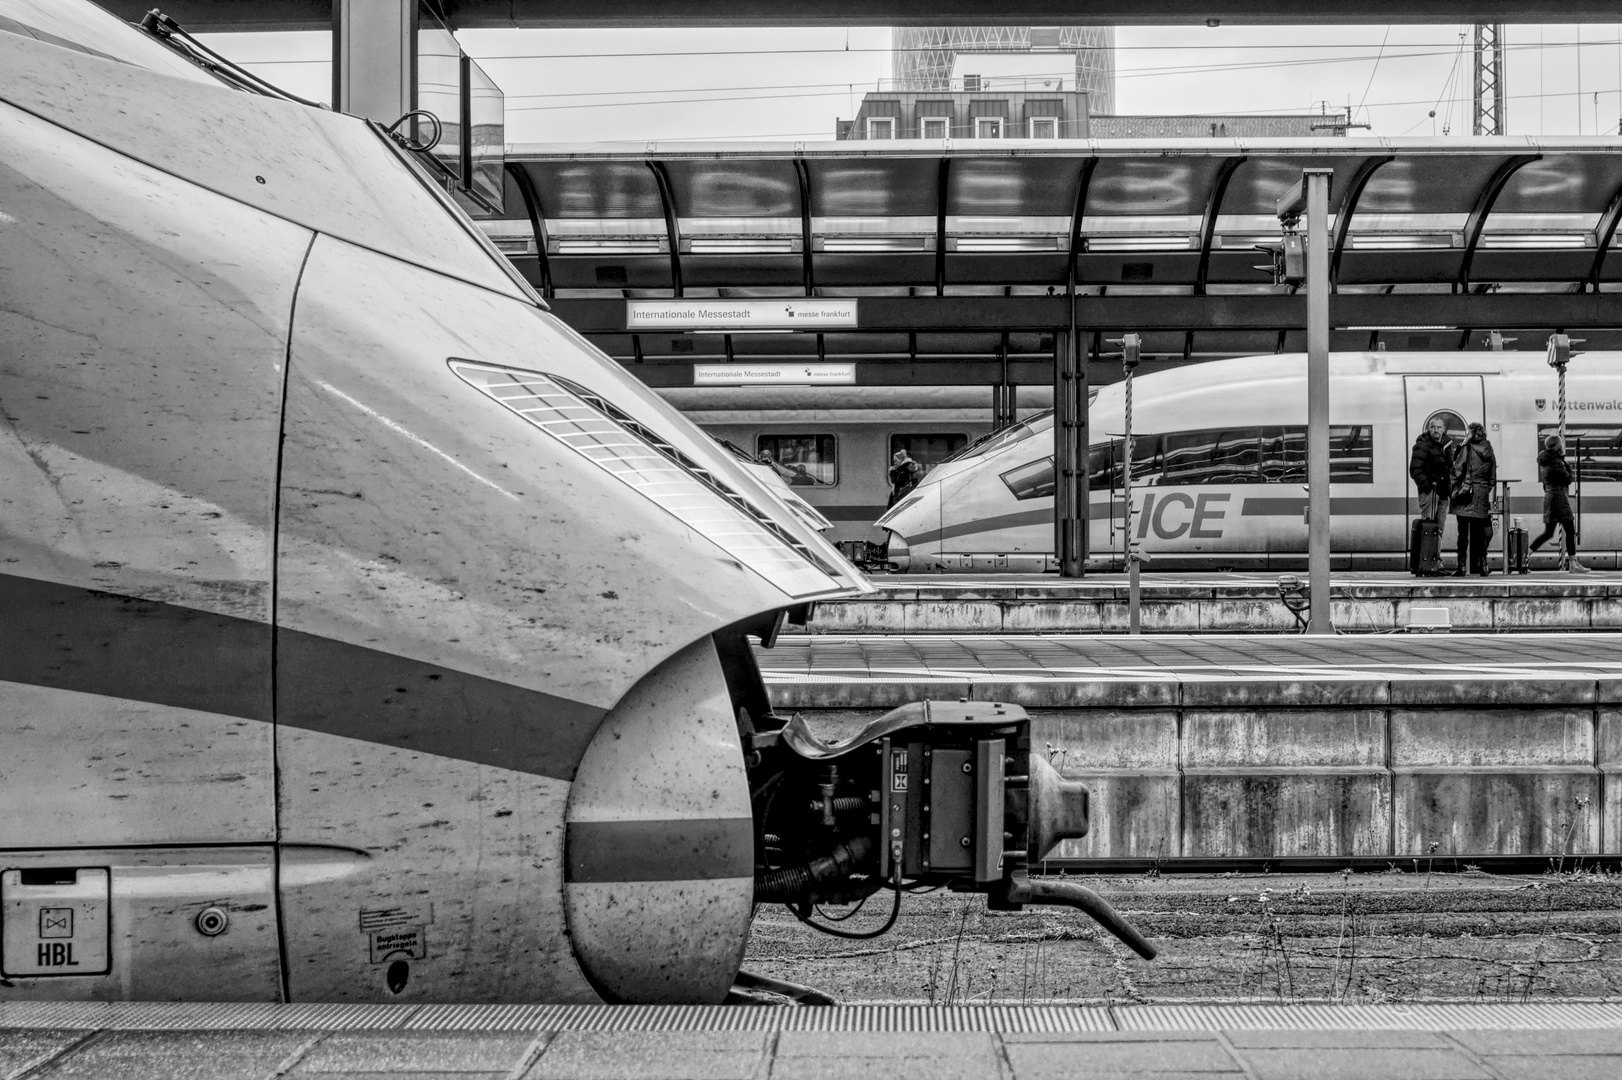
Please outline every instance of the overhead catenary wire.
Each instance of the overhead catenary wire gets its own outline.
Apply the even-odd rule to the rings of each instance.
[[[732,56],[744,57],[784,55],[853,54],[890,54],[892,48],[854,48],[817,47],[784,49],[696,50],[487,54],[482,56],[469,55],[477,62],[519,60],[621,59]],[[1254,43],[1219,46],[1224,51],[1300,50],[1317,49],[1378,48],[1374,43]],[[1191,51],[1209,53],[1213,47],[1205,45],[1116,45],[1108,48],[1114,53],[1133,52]],[[331,62],[329,58],[277,59],[237,62],[260,64],[318,64]],[[1405,43],[1404,48],[1450,49],[1452,42]],[[1100,46],[1075,46],[1075,52],[1102,51]],[[1543,45],[1509,45],[1508,50],[1538,49]],[[1571,42],[1549,43],[1548,48],[1575,48]],[[1607,44],[1590,41],[1586,45]]]

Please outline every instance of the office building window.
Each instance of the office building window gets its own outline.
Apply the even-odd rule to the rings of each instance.
[[[895,138],[895,118],[869,118],[867,122],[868,126],[867,138],[871,140],[889,140]]]
[[[1003,117],[976,117],[974,122],[975,126],[975,137],[981,139],[992,139],[1001,138],[1003,133]]]
[[[1058,137],[1058,120],[1054,117],[1039,117],[1029,119],[1029,137],[1033,139],[1053,139]]]
[[[920,137],[926,139],[945,139],[949,137],[949,120],[945,117],[925,117],[920,119]]]

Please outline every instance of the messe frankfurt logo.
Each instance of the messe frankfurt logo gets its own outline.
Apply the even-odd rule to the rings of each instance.
[[[1536,409],[1541,412],[1545,410],[1547,398],[1539,398],[1534,401]]]

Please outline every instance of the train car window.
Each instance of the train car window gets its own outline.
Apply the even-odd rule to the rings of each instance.
[[[1306,429],[1292,426],[1210,429],[1134,437],[1133,481],[1135,485],[1176,486],[1283,483],[1304,484],[1307,479]],[[1371,425],[1344,425],[1330,428],[1330,459],[1332,483],[1373,483],[1373,442]],[[1092,446],[1089,453],[1089,488],[1093,490],[1120,490],[1124,483],[1122,439]]]
[[[1330,480],[1336,483],[1373,483],[1373,442],[1371,425],[1354,425],[1350,426],[1330,426]]]
[[[1026,463],[999,476],[1017,500],[1051,497],[1055,494],[1055,476],[1054,459],[1052,456]]]
[[[890,452],[884,464],[886,470],[895,453],[904,450],[908,456],[922,465],[926,472],[937,464],[950,458],[965,447],[968,441],[966,434],[956,433],[943,434],[931,433],[925,434],[906,433],[890,435]]]
[[[830,434],[775,434],[757,436],[757,456],[759,461],[774,468],[790,486],[835,486],[837,479],[836,438]]]
[[[1622,425],[1590,424],[1568,424],[1566,428],[1566,456],[1576,481],[1583,483],[1595,483],[1622,482]],[[1558,425],[1538,425],[1538,445],[1540,449],[1547,436],[1558,434]]]

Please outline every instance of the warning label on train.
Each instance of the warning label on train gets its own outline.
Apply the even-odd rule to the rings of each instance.
[[[854,329],[858,326],[857,299],[779,299],[775,300],[627,300],[626,324],[627,330],[733,330],[789,330]]]

